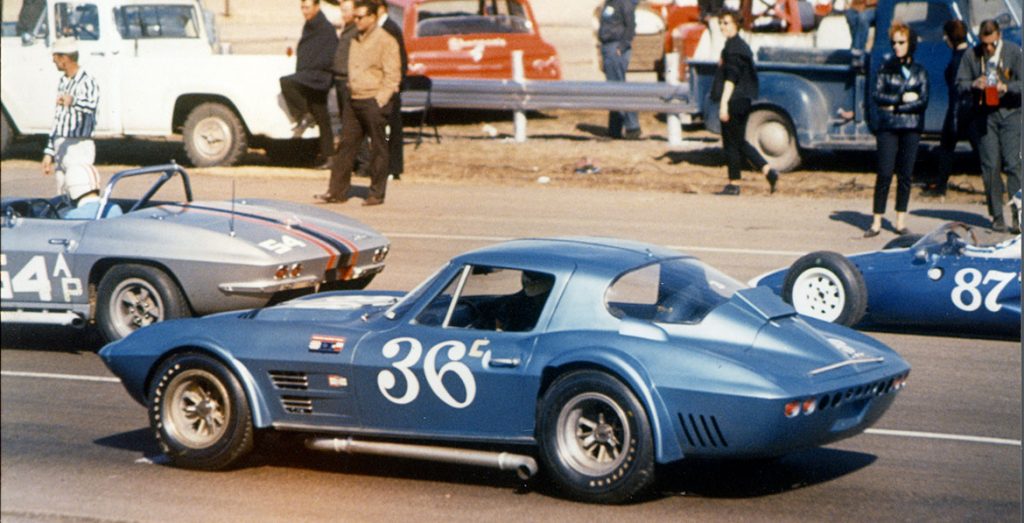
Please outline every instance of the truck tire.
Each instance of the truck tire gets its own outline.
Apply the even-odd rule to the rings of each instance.
[[[772,167],[780,172],[788,172],[797,168],[801,162],[795,134],[792,126],[786,117],[774,110],[768,109],[759,109],[752,112],[748,119],[745,133],[746,141],[755,147]]]
[[[0,157],[6,157],[8,153],[14,137],[14,131],[4,110],[0,109]]]
[[[186,153],[193,165],[197,167],[220,166],[234,165],[247,150],[247,134],[239,117],[228,106],[215,102],[201,103],[191,111],[185,121],[183,134]]]

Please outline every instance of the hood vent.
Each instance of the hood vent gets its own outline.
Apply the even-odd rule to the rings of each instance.
[[[307,373],[302,372],[290,371],[269,371],[269,376],[276,389],[291,390],[307,390],[309,385]]]
[[[313,408],[312,399],[307,397],[289,396],[283,396],[280,400],[285,411],[289,413],[300,414],[313,414]]]
[[[687,442],[691,447],[712,448],[727,448],[728,444],[718,424],[715,416],[709,415],[688,413],[690,414],[678,413],[678,417],[681,423],[682,430]]]

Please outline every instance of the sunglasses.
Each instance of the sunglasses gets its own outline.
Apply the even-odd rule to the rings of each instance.
[[[893,45],[905,45],[909,42],[905,40],[892,40],[891,43]]]
[[[353,18],[355,20],[359,20],[373,16],[375,16],[372,14],[367,14],[363,15],[354,15]]]

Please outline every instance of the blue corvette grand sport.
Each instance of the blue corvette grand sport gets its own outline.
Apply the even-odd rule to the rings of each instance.
[[[790,268],[777,270],[754,279],[749,284],[771,288],[801,314],[850,326],[884,326],[935,330],[950,333],[1019,338],[1021,333],[1021,235],[996,244],[980,245],[970,226],[957,222],[948,222],[926,235],[908,235],[895,240],[883,250],[847,256],[827,251],[813,252],[798,259]]]
[[[483,465],[516,471],[526,479],[542,466],[552,482],[569,497],[603,503],[623,502],[654,482],[655,465],[692,457],[722,458],[769,457],[854,436],[880,419],[904,385],[911,368],[897,353],[871,338],[839,325],[802,317],[767,289],[748,288],[692,257],[653,245],[598,238],[519,239],[459,255],[409,293],[357,291],[313,295],[270,307],[158,323],[103,348],[99,354],[134,399],[147,407],[155,438],[175,466],[214,470],[234,464],[254,447],[254,430],[306,432],[308,448]]]

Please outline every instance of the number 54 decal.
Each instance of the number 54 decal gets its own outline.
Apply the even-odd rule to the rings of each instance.
[[[13,299],[15,294],[26,293],[37,293],[40,301],[48,302],[53,301],[51,274],[48,269],[46,259],[41,255],[34,256],[19,270],[12,277],[10,271],[6,270],[8,263],[6,254],[0,254],[0,267],[4,268],[0,273],[0,299]],[[64,301],[69,302],[71,298],[83,295],[83,287],[81,279],[72,276],[69,266],[62,254],[58,254],[53,266],[52,277],[59,280]]]
[[[1019,273],[1006,272],[994,270],[987,271],[983,276],[980,270],[973,268],[965,268],[957,272],[953,278],[956,284],[951,293],[951,298],[954,305],[963,311],[972,312],[978,310],[983,305],[989,312],[997,312],[1002,309],[1002,305],[998,301],[999,296],[1003,289],[1015,278],[1019,280]],[[985,286],[995,282],[983,297],[979,287]]]
[[[467,354],[471,357],[488,359],[489,353],[481,352],[480,348],[488,344],[488,340],[477,340],[468,351],[465,344],[456,340],[441,341],[429,349],[424,360],[423,372],[428,385],[436,397],[449,406],[459,409],[469,406],[475,398],[476,392],[475,378],[468,366],[461,361]],[[409,349],[405,357],[392,363],[392,368],[397,370],[406,384],[405,393],[401,396],[395,396],[390,392],[397,384],[398,377],[390,370],[383,370],[378,373],[377,380],[378,387],[382,395],[391,402],[401,405],[411,403],[419,394],[421,384],[411,368],[419,362],[423,349],[421,341],[410,337],[403,337],[390,340],[383,346],[382,353],[385,358],[395,359],[405,345]],[[461,401],[457,400],[444,385],[443,380],[447,374],[452,374],[461,381],[465,392],[465,398]],[[438,368],[437,363],[438,353],[447,348],[446,355],[449,361]]]

